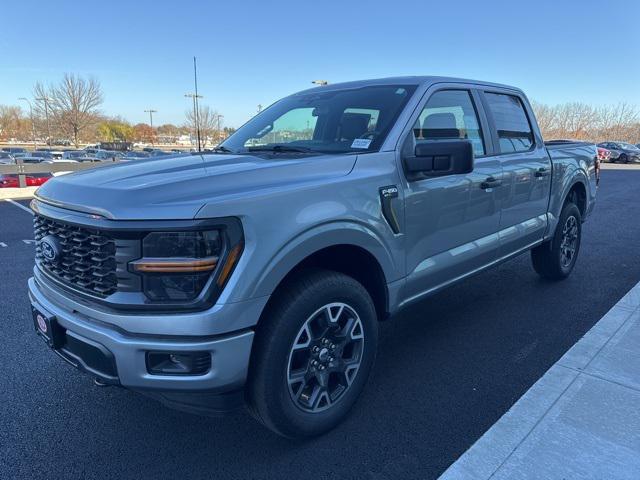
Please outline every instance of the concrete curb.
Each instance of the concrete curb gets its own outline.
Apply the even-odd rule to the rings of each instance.
[[[33,198],[34,194],[38,187],[26,187],[24,188],[4,188],[0,189],[0,200],[9,199],[15,200],[20,199],[29,199]]]
[[[640,335],[640,283],[638,283],[555,364],[474,444],[441,475],[440,480],[529,479],[567,479],[571,478],[616,479],[637,479],[640,471],[640,421],[636,418],[640,403],[640,354],[636,353],[637,339]]]

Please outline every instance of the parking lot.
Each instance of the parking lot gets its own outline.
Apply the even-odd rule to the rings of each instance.
[[[366,391],[349,418],[335,430],[318,439],[295,443],[282,439],[258,425],[245,412],[222,418],[204,418],[169,410],[154,401],[119,388],[95,388],[91,378],[76,371],[52,354],[33,331],[25,285],[33,264],[31,215],[14,203],[0,201],[0,309],[3,321],[1,358],[4,371],[0,381],[1,422],[0,437],[0,478],[174,478],[187,475],[191,478],[436,478],[512,406],[514,402],[640,279],[640,202],[638,198],[640,167],[607,165],[603,173],[595,212],[585,225],[580,257],[573,275],[562,283],[544,282],[534,273],[527,254],[425,300],[382,326],[377,364]]]

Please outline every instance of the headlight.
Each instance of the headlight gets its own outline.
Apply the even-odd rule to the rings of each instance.
[[[214,229],[203,231],[176,231],[147,233],[142,242],[142,258],[130,263],[132,271],[142,275],[142,284],[144,293],[151,301],[173,301],[188,302],[194,300],[206,289],[210,287],[221,290],[234,267],[242,250],[242,241],[232,242],[224,230]]]

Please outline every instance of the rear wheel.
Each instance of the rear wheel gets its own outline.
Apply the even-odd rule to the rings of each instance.
[[[532,263],[535,271],[542,277],[553,280],[560,280],[569,276],[575,265],[579,251],[581,238],[581,216],[579,208],[573,202],[567,202],[563,207],[556,230],[552,239],[531,250]]]
[[[292,279],[277,293],[273,304],[257,329],[248,382],[248,402],[251,413],[266,426],[280,435],[291,438],[308,437],[321,434],[336,426],[348,413],[363,389],[374,361],[377,343],[377,320],[374,305],[366,289],[354,279],[340,273],[325,271],[314,271]]]

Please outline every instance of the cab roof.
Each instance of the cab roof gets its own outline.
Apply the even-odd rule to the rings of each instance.
[[[492,87],[502,88],[519,91],[521,90],[512,86],[497,83],[467,79],[453,77],[437,76],[398,76],[385,78],[361,80],[330,84],[311,88],[298,92],[298,94],[303,94],[315,91],[324,90],[337,90],[359,88],[367,86],[384,85],[412,85],[421,86],[430,85],[438,83],[468,83]]]

